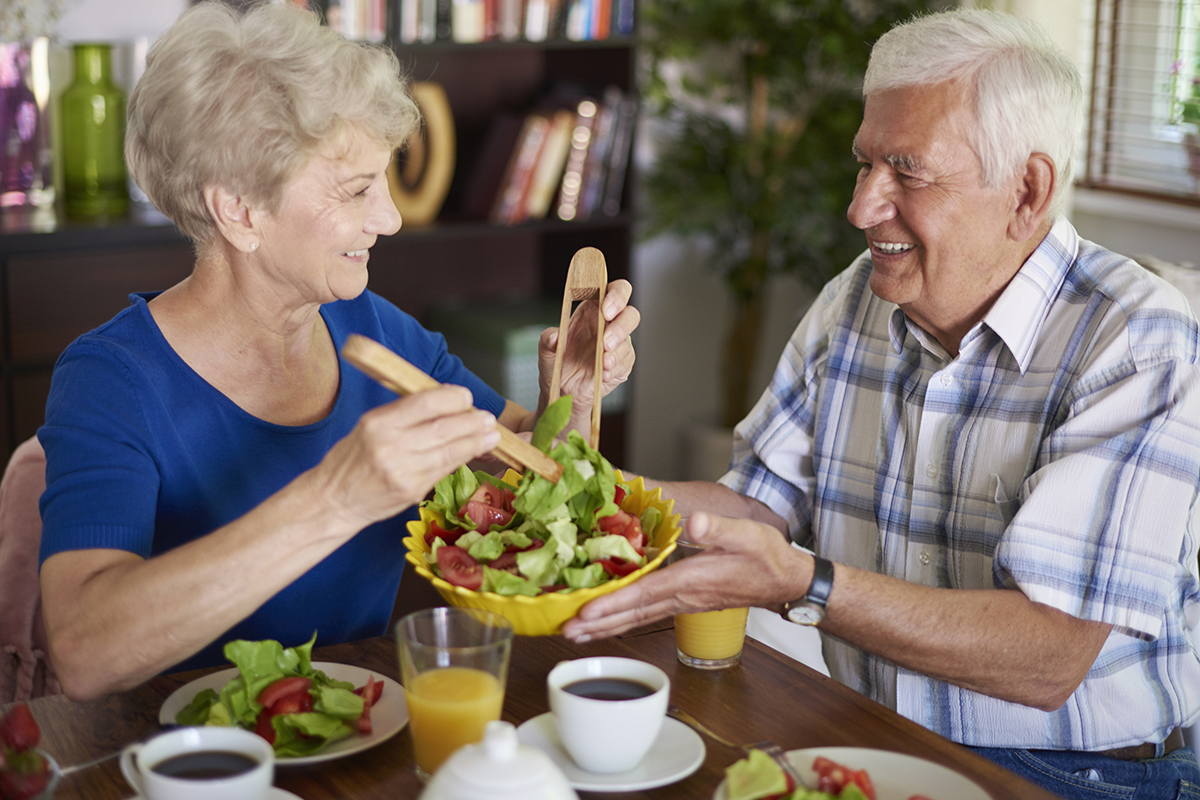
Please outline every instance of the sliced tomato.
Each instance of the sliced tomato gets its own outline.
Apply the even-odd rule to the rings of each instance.
[[[256,726],[256,733],[270,744],[274,744],[276,736],[276,732],[271,722],[272,714],[268,708],[264,708],[259,714]]]
[[[307,693],[311,685],[311,679],[306,677],[294,676],[280,679],[273,682],[263,689],[256,699],[263,707],[271,707],[280,699],[288,695],[299,692]]]
[[[625,537],[639,554],[643,554],[646,541],[640,522],[638,518],[622,510],[618,510],[615,514],[597,519],[597,524],[603,534],[610,535],[620,535]]]
[[[429,528],[424,537],[427,545],[432,545],[435,538],[440,538],[444,540],[446,544],[454,544],[460,536],[464,534],[467,530],[459,528],[455,528],[448,530],[440,526],[435,520],[430,520]]]
[[[516,575],[518,570],[515,552],[506,552],[486,564],[489,568],[506,571]]]
[[[369,674],[367,684],[354,691],[362,697],[364,701],[362,714],[356,722],[356,729],[363,734],[369,734],[373,731],[370,716],[371,708],[382,693],[383,685],[381,681],[375,681],[374,676]]]
[[[627,561],[618,557],[610,559],[600,559],[595,562],[601,564],[607,574],[613,577],[620,577],[631,573],[639,569],[639,565],[635,562]]]
[[[626,491],[619,483],[615,488],[614,503],[619,507],[621,506],[626,495]]]
[[[495,507],[479,501],[469,500],[459,512],[459,516],[464,519],[470,519],[477,527],[480,532],[486,533],[494,528],[501,529],[511,521],[513,513],[502,508]]]
[[[477,590],[481,586],[483,578],[483,568],[467,551],[454,545],[446,545],[439,548],[436,555],[438,567],[442,577],[449,583],[472,590]]]
[[[364,700],[364,705],[368,708],[374,705],[382,694],[384,686],[383,681],[378,681],[374,679],[373,675],[369,675],[367,684],[354,690],[354,693],[360,695]]]
[[[865,769],[861,769],[851,771],[850,776],[851,782],[858,787],[869,800],[876,800],[876,795],[874,787],[868,773]]]

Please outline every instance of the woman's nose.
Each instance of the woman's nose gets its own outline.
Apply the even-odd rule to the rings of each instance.
[[[383,181],[382,186],[372,187],[371,192],[372,197],[370,211],[363,229],[367,232],[378,235],[392,235],[399,231],[402,225],[402,218],[393,200],[387,182]]]

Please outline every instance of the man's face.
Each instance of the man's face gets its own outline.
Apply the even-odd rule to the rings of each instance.
[[[869,287],[880,298],[898,304],[914,320],[955,353],[961,336],[980,318],[1025,260],[1021,245],[1008,236],[1009,223],[1020,202],[1020,180],[1007,179],[997,188],[983,188],[981,162],[968,143],[967,132],[974,123],[970,98],[958,82],[947,82],[928,87],[898,89],[871,95],[866,101],[864,119],[853,144],[861,168],[847,218],[866,233],[873,263]]]

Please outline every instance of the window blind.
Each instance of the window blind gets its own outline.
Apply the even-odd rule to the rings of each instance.
[[[1088,117],[1077,183],[1084,187],[1136,194],[1200,207],[1200,126],[1185,120],[1186,101],[1196,92],[1200,103],[1200,83],[1193,86],[1200,60],[1197,39],[1197,0],[1096,0]]]

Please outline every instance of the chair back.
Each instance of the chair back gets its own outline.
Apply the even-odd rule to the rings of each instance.
[[[0,481],[0,705],[62,692],[49,659],[47,640],[43,621],[39,579],[39,552],[41,533],[41,522],[38,503],[45,486],[45,454],[36,436],[20,444],[11,457]]]

